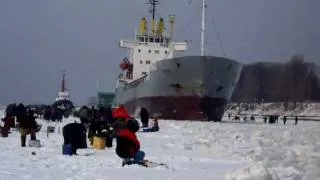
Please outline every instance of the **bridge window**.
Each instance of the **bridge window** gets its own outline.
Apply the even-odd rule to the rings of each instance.
[[[165,54],[168,54],[168,51],[165,51]]]
[[[138,49],[139,54],[141,51],[141,49]]]
[[[146,75],[147,73],[146,72],[142,72],[142,75]]]
[[[151,50],[147,51],[150,53],[151,53]]]
[[[148,61],[147,59],[146,64],[150,64],[151,63],[149,59]]]
[[[144,63],[142,62],[144,61],[140,60],[140,64]]]

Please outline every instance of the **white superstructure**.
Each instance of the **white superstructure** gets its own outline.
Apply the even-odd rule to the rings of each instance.
[[[124,59],[120,66],[123,71],[119,77],[119,81],[127,83],[141,78],[147,76],[150,70],[151,65],[159,61],[170,59],[174,57],[174,52],[179,51],[185,51],[187,48],[187,42],[172,42],[172,33],[174,21],[174,16],[169,16],[170,28],[170,33],[167,35],[165,32],[164,21],[161,17],[159,21],[156,25],[154,18],[152,22],[151,30],[148,30],[147,22],[146,18],[142,18],[140,25],[139,32],[135,34],[135,40],[120,40],[120,47],[124,48],[129,49],[129,57]]]

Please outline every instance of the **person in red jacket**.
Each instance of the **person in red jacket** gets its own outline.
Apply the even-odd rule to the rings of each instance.
[[[127,120],[132,118],[128,113],[123,104],[122,104],[120,105],[119,106],[119,107],[115,109],[114,110],[112,113],[113,118],[116,119],[123,119]]]
[[[135,119],[131,119],[127,121],[127,128],[120,131],[116,134],[116,138],[117,144],[116,151],[117,155],[121,158],[123,158],[123,167],[125,164],[134,163],[139,163],[143,162],[145,156],[144,152],[140,150],[140,143],[135,133],[139,130],[139,124]]]
[[[124,105],[121,104],[119,107],[113,110],[112,114],[114,121],[112,125],[110,125],[114,128],[115,132],[117,132],[126,128],[127,122],[129,119],[133,119],[132,118],[128,113],[125,108]]]

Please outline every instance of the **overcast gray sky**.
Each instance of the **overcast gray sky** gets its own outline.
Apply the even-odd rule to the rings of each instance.
[[[120,39],[133,37],[134,29],[138,27],[140,18],[148,15],[148,6],[143,3],[147,0],[0,0],[0,104],[6,104],[11,102],[40,103],[52,103],[60,86],[62,69],[67,71],[67,87],[70,91],[72,100],[77,104],[86,103],[89,96],[95,95],[97,80],[100,80],[100,89],[106,91],[113,91],[120,61],[126,56],[125,51],[117,46]],[[287,61],[293,53],[303,53],[308,61],[320,63],[320,40],[319,35],[320,29],[319,12],[320,0],[208,0],[208,37],[207,54],[222,56],[222,52],[217,42],[217,38],[212,21],[215,20],[223,45],[223,49],[229,57],[244,63],[260,61]],[[200,37],[201,0],[160,0],[161,4],[157,13],[167,19],[167,14],[175,14],[177,18],[175,33],[175,40],[188,40],[190,50],[183,55],[200,53],[199,43]]]

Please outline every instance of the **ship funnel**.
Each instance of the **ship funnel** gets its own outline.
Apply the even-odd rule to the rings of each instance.
[[[157,36],[158,36],[162,37],[164,34],[165,27],[163,18],[160,18],[157,29]]]
[[[143,17],[140,22],[140,24],[139,35],[143,36],[147,35],[147,21],[145,17]]]
[[[169,34],[172,39],[174,26],[175,20],[175,16],[173,15],[169,15],[169,18],[170,30]]]

